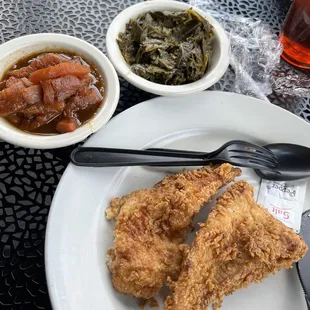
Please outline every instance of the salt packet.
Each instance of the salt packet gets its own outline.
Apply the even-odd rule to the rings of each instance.
[[[305,198],[307,182],[302,180],[303,181],[291,181],[287,182],[281,181],[271,181],[262,179],[261,183],[257,202],[261,205],[266,209],[274,216],[284,224],[289,227],[293,229],[297,233],[299,233],[301,224],[301,219]]]

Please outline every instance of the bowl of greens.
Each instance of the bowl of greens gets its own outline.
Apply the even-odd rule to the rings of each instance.
[[[230,43],[224,30],[216,20],[198,8],[194,8],[188,4],[176,1],[166,0],[158,0],[156,1],[147,1],[136,4],[122,11],[112,22],[108,30],[106,38],[106,44],[108,56],[119,74],[130,83],[141,89],[155,94],[167,96],[178,96],[202,91],[212,86],[223,76],[229,64]]]

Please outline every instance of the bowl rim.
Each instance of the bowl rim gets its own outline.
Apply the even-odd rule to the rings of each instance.
[[[152,0],[135,4],[125,9],[116,16],[111,23],[107,31],[106,40],[107,55],[113,64],[116,70],[122,77],[135,86],[146,91],[159,95],[170,96],[177,96],[184,95],[205,90],[216,83],[221,78],[228,68],[230,60],[230,41],[225,31],[216,19],[206,13],[202,10],[198,8],[182,2],[169,0]],[[182,85],[164,85],[149,81],[139,76],[132,72],[120,52],[116,39],[116,32],[118,34],[130,18],[138,15],[143,12],[154,10],[168,9],[167,8],[174,10],[186,10],[192,8],[198,13],[210,22],[219,41],[220,49],[220,53],[219,60],[211,70],[207,71],[205,75],[198,81]]]
[[[87,51],[96,61],[101,63],[104,68],[104,75],[106,76],[105,83],[107,90],[104,97],[104,104],[98,110],[95,116],[76,130],[70,133],[51,135],[40,135],[32,134],[22,131],[5,121],[0,121],[0,139],[16,145],[28,148],[41,149],[50,149],[63,147],[77,143],[83,140],[106,124],[113,114],[117,106],[119,100],[120,90],[119,80],[116,71],[108,58],[97,48],[91,44],[81,39],[69,35],[52,33],[42,33],[38,34],[32,34],[19,37],[11,40],[0,45],[0,61],[13,52],[32,45],[41,44],[56,44],[61,45],[62,43],[68,46],[77,47],[78,49]]]

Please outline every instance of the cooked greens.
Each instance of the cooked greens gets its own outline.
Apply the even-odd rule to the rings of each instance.
[[[181,85],[199,80],[205,73],[209,64],[212,55],[211,42],[214,36],[211,25],[194,10],[190,9],[191,10],[179,12],[161,11],[149,12],[140,16],[136,19],[131,19],[127,25],[125,32],[119,34],[118,43],[122,54],[126,62],[130,65],[133,72],[142,77],[150,81],[162,84],[171,85]]]

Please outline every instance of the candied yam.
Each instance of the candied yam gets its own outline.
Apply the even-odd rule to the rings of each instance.
[[[43,100],[45,104],[52,104],[55,100],[55,94],[51,81],[53,80],[43,80],[45,81],[41,81],[41,85],[43,89]]]
[[[41,103],[43,98],[42,88],[41,85],[32,85],[32,86],[25,88],[20,91],[23,99],[27,104],[28,105],[33,105],[39,103]]]
[[[67,62],[71,61],[71,59],[67,56],[61,54],[53,53],[48,53],[40,55],[30,63],[30,67],[36,70],[45,68],[49,66],[53,66],[60,63]]]
[[[14,85],[14,84],[19,81],[21,80],[14,77],[11,77],[5,81],[5,88],[8,88]]]
[[[80,89],[84,87],[88,87],[92,81],[92,77],[86,76],[82,79],[77,78],[76,76],[72,76],[68,75],[68,76],[61,77],[56,79],[41,81],[42,86],[44,94],[44,103],[48,104],[52,104],[55,100],[62,101],[74,95]]]
[[[0,92],[0,116],[6,116],[15,112],[27,106],[27,102],[22,98],[20,90],[21,90],[25,87],[22,81],[19,80],[10,87],[5,89]]]
[[[67,119],[65,119],[58,122],[56,126],[56,130],[61,133],[64,133],[71,132],[77,129],[78,128],[78,124],[76,120],[77,119],[71,118]]]
[[[44,113],[44,105],[41,103],[37,104],[35,104],[31,106],[25,108],[19,111],[19,113],[20,113],[26,117],[30,118],[34,116],[35,115],[39,115],[43,113]]]
[[[94,87],[90,89],[85,88],[80,91],[79,94],[76,95],[69,100],[65,108],[64,114],[67,116],[73,116],[76,111],[83,110],[95,104],[99,104],[102,100],[103,99],[100,93],[97,88]]]
[[[23,83],[25,87],[29,87],[33,85],[30,81],[30,80],[24,77],[22,78],[21,79],[21,80]]]
[[[25,77],[21,78],[9,77],[11,78],[8,78],[5,82],[5,87],[8,88],[14,85],[14,84],[22,82],[26,88],[27,87],[28,87],[32,85],[32,83],[26,78]]]
[[[45,105],[41,102],[42,103],[35,104],[19,111],[21,113],[25,116],[29,118],[33,117],[34,116],[41,115],[52,112],[56,112],[60,113],[64,110],[65,104],[64,102],[56,102],[51,105]]]
[[[55,93],[55,97],[59,100],[64,100],[70,97],[76,93],[81,86],[81,80],[75,76],[69,75],[67,75],[50,81],[53,87]]]
[[[82,77],[91,72],[90,67],[78,64],[72,63],[60,63],[60,64],[52,66],[42,69],[36,71],[32,73],[30,77],[30,81],[35,84],[37,84],[45,80],[53,79],[68,75],[72,75],[78,77]]]
[[[12,77],[19,78],[25,77],[29,77],[31,73],[35,71],[35,70],[28,66],[26,67],[25,67],[9,72],[8,75]]]
[[[25,87],[24,83],[20,80],[17,80],[17,81],[10,86],[10,87],[3,89],[0,93],[0,100],[13,100],[15,96],[16,92],[17,92]]]
[[[38,56],[32,61],[30,63],[27,67],[25,67],[9,72],[8,76],[12,76],[17,78],[28,77],[30,76],[30,74],[37,70],[45,68],[49,66],[51,66],[64,62],[68,62],[72,60],[70,58],[60,54],[52,53],[47,53]]]
[[[27,106],[36,104],[42,102],[42,90],[40,85],[33,85],[29,87],[25,87],[25,81],[22,81],[22,79],[19,79],[13,83],[10,88],[5,88],[0,94],[0,116],[6,116],[12,113],[17,112],[27,107]]]

